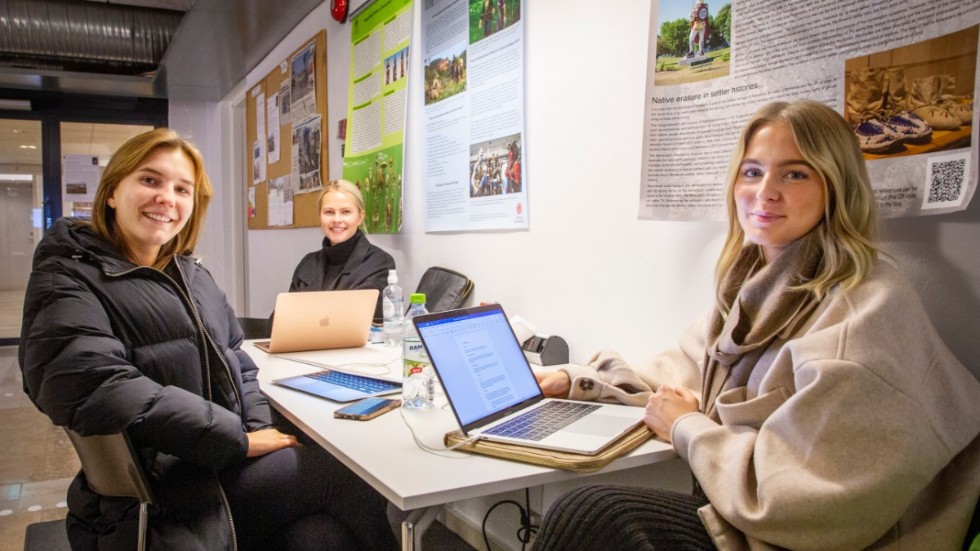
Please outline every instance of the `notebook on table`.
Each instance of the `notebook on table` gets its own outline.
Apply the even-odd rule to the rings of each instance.
[[[253,343],[257,347],[269,353],[277,353],[357,347],[364,346],[367,342],[379,293],[378,289],[363,289],[284,293],[278,294],[271,331],[270,340]]]
[[[532,370],[501,306],[493,304],[418,316],[413,320],[461,429],[464,434],[490,440],[591,455],[597,454],[642,422],[643,408],[628,406],[546,398],[537,383]]]

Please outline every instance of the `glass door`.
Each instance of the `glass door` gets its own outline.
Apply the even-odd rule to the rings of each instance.
[[[24,294],[31,267],[33,251],[43,232],[41,211],[42,195],[42,155],[41,122],[36,120],[0,119],[0,340],[6,341],[19,338]]]
[[[114,151],[131,137],[152,129],[153,125],[137,124],[107,124],[80,122],[62,122],[56,126],[60,139],[53,144],[60,147],[60,190],[45,193],[43,164],[45,160],[42,135],[42,120],[0,119],[0,343],[10,345],[19,339],[24,295],[30,271],[34,249],[44,233],[47,216],[52,220],[60,216],[91,217],[91,206],[101,173]],[[53,208],[57,203],[49,199],[53,193],[60,201],[60,208]]]

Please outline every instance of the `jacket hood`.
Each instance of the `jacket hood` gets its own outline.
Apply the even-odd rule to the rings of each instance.
[[[78,260],[85,258],[100,264],[133,265],[125,260],[107,243],[97,236],[88,223],[79,218],[58,218],[46,232],[44,237],[36,248],[33,259],[33,265],[35,269],[47,259],[53,257],[66,257]]]

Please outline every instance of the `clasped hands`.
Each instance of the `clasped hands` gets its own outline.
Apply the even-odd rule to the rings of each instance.
[[[698,401],[696,397],[690,390],[680,387],[671,387],[667,385],[660,385],[655,392],[651,394],[645,407],[644,422],[660,438],[671,443],[670,433],[674,422],[682,415],[698,411]],[[571,381],[569,376],[565,371],[535,372],[538,383],[545,395],[550,397],[567,398],[571,387]]]

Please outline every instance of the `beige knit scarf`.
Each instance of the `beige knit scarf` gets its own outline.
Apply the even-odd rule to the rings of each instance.
[[[788,334],[806,320],[818,302],[811,292],[794,291],[790,288],[811,279],[816,273],[822,258],[817,232],[811,232],[787,247],[773,263],[766,265],[759,245],[745,245],[735,263],[721,281],[722,300],[731,307],[727,317],[717,308],[710,317],[702,392],[702,412],[720,423],[715,405],[718,395],[725,390],[745,386],[759,359],[776,336]]]

